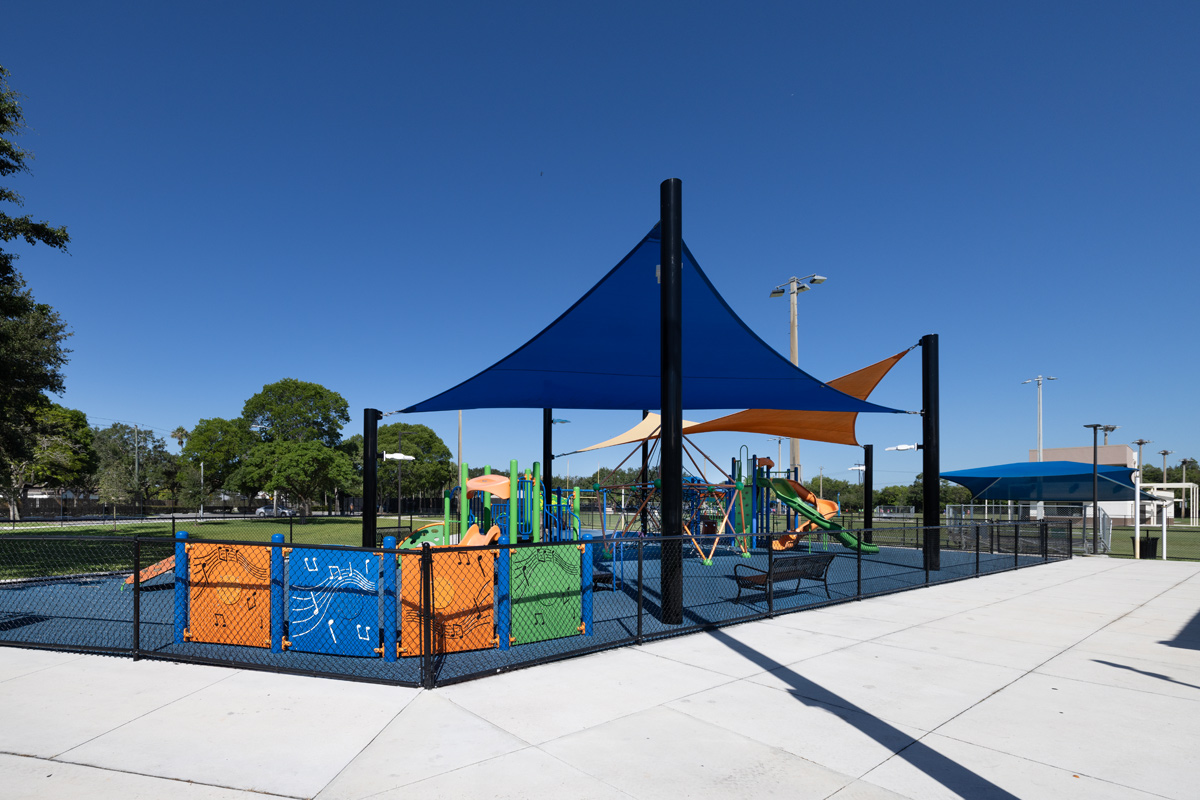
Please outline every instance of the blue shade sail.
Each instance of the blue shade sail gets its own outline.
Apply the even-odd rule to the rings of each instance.
[[[960,484],[969,490],[976,500],[1042,501],[1088,503],[1093,499],[1093,465],[1089,463],[1064,461],[1022,462],[943,473],[940,477]],[[1133,501],[1136,489],[1132,481],[1133,468],[1106,465],[1097,465],[1097,498],[1101,501]],[[1143,501],[1155,501],[1154,497],[1142,492]]]
[[[521,347],[489,368],[454,387],[402,410],[406,413],[483,408],[535,408],[639,410],[660,408],[660,287],[656,272],[661,257],[659,225],[655,227],[622,261],[561,316]],[[902,413],[846,395],[797,368],[753,333],[720,296],[685,245],[682,266],[683,318],[682,396],[685,409],[769,408],[795,410]]]

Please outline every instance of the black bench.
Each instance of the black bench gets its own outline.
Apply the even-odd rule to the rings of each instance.
[[[743,564],[735,564],[733,577],[738,587],[738,592],[735,602],[739,601],[743,590],[755,589],[766,592],[768,585],[792,580],[796,581],[795,591],[799,592],[801,580],[820,581],[824,586],[827,596],[832,600],[827,581],[827,572],[835,557],[834,553],[816,553],[804,555],[775,557],[770,571]]]

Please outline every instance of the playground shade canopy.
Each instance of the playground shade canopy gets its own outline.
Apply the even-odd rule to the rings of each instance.
[[[660,286],[657,274],[660,257],[660,232],[657,223],[637,246],[566,312],[517,350],[475,376],[439,394],[403,409],[404,413],[482,408],[651,409],[660,408]],[[901,413],[851,396],[815,378],[795,366],[755,335],[722,298],[684,245],[682,262],[683,326],[682,395],[685,409],[721,409],[758,407],[856,413],[868,412]]]
[[[832,412],[767,409],[749,409],[702,423],[683,421],[683,434],[688,435],[698,433],[724,431],[757,433],[833,443],[857,445],[855,426],[858,412]],[[912,349],[900,353],[845,376],[830,381],[828,385],[853,397],[865,400],[890,369]],[[617,436],[574,452],[583,452],[655,439],[660,436],[661,418],[656,414],[650,414],[634,427]]]
[[[977,500],[1046,501],[1055,502],[1091,502],[1093,495],[1093,466],[1089,463],[1064,461],[1045,462],[1021,462],[942,473],[942,478],[958,483],[968,489]],[[1104,465],[1098,465],[1097,470],[1097,498],[1101,501],[1132,501],[1135,497],[1136,488],[1132,481],[1133,468]],[[1157,499],[1143,492],[1143,500],[1152,501]]]
[[[753,408],[684,428],[687,434],[722,431],[745,432],[840,444],[859,445],[856,435],[857,411],[826,411]],[[828,385],[850,396],[865,400],[894,365],[909,352],[910,349],[849,374],[830,381]]]

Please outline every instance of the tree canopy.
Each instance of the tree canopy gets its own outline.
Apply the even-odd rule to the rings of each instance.
[[[334,447],[339,443],[342,426],[349,421],[348,403],[341,395],[318,384],[287,378],[266,386],[244,403],[242,416],[252,425],[258,427],[263,441],[318,442],[328,447]]]
[[[44,221],[34,221],[30,215],[9,215],[4,206],[23,206],[22,196],[8,186],[0,185],[0,471],[9,476],[21,473],[39,451],[38,416],[50,406],[45,393],[62,393],[64,386],[62,373],[69,351],[64,345],[69,333],[59,315],[48,305],[37,303],[14,264],[18,257],[3,244],[21,239],[28,245],[41,244],[64,251],[69,240],[65,227],[55,227]],[[0,65],[0,179],[29,171],[28,162],[33,156],[13,140],[26,129],[19,95],[8,86],[8,70]]]

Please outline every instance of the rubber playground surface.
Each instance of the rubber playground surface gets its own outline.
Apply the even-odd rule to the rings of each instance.
[[[125,583],[127,574],[93,574],[0,583],[0,641],[64,645],[86,648],[122,649],[132,647],[133,593]],[[145,582],[140,601],[140,648],[147,657],[254,664],[263,668],[352,677],[363,679],[419,685],[420,659],[407,657],[389,663],[380,658],[289,651],[276,653],[267,648],[175,640],[174,573],[167,572]],[[520,644],[504,651],[493,647],[438,655],[436,665],[438,680],[443,682],[560,657],[579,651],[608,648],[631,642],[639,633],[637,545],[619,543],[606,554],[597,549],[595,574],[610,576],[595,586],[592,633]],[[641,636],[650,638],[761,616],[768,611],[765,592],[743,591],[740,600],[733,576],[737,564],[767,569],[767,554],[755,551],[749,559],[733,548],[717,548],[709,565],[693,550],[686,550],[683,563],[684,625],[663,624],[659,602],[660,566],[658,544],[643,545]],[[820,582],[780,583],[774,587],[774,611],[778,614],[821,605],[860,594],[871,595],[917,587],[926,582],[921,550],[883,546],[877,554],[862,553],[861,563],[854,552],[830,542],[828,551],[835,556],[827,575],[828,591]],[[941,570],[931,574],[931,581],[947,581],[975,573],[976,552],[941,551]],[[980,573],[1001,571],[1037,563],[1039,556],[983,553],[978,556]]]

